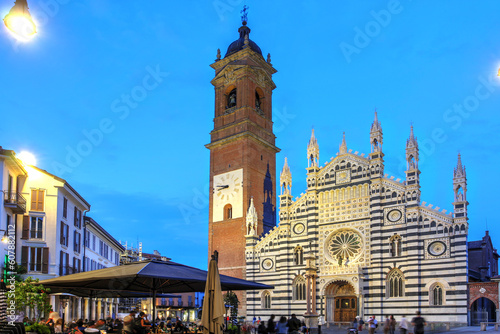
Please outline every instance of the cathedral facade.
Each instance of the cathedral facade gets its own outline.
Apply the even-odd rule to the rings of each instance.
[[[428,321],[467,323],[467,238],[468,226],[466,193],[467,189],[466,174],[459,155],[453,178],[454,210],[450,213],[421,201],[418,141],[411,127],[406,146],[407,167],[403,181],[384,174],[383,132],[376,113],[370,131],[371,154],[366,155],[348,149],[344,136],[336,156],[324,166],[319,166],[319,145],[313,131],[307,150],[307,187],[299,197],[292,198],[292,176],[286,160],[279,179],[280,196],[276,195],[276,153],[280,151],[275,145],[272,117],[273,68],[270,55],[265,60],[258,45],[249,38],[250,31],[245,20],[239,30],[240,38],[230,44],[224,57],[218,52],[216,61],[211,65],[214,70],[215,104],[214,127],[211,133],[211,142],[205,146],[210,149],[210,177],[209,252],[219,251],[219,272],[275,286],[272,290],[239,293],[240,313],[251,319],[255,316],[265,319],[272,314],[287,315],[294,313],[315,321],[321,316],[328,322],[350,322],[358,315],[366,318],[374,314],[379,320],[386,315],[409,315],[420,309]],[[279,197],[279,210],[275,208]]]

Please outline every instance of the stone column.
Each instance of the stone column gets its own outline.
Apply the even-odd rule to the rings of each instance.
[[[83,320],[91,318],[90,317],[89,310],[89,298],[85,297],[84,300]]]
[[[312,312],[313,314],[317,314],[317,301],[316,294],[316,276],[315,276],[313,277],[312,278],[312,302],[313,300],[312,307]]]
[[[310,275],[306,275],[306,301],[307,309],[306,314],[311,314],[311,277]]]

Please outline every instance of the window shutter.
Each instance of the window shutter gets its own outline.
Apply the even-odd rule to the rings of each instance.
[[[37,199],[38,191],[36,190],[31,190],[31,210],[37,210]]]
[[[60,251],[60,262],[59,260],[60,265],[59,272],[59,276],[62,276],[63,274],[63,266],[64,260],[63,262],[64,252],[62,251]]]
[[[23,216],[23,224],[22,235],[21,239],[29,239],[30,217],[28,216]]]
[[[75,206],[74,211],[74,226],[77,226],[77,209]]]
[[[21,264],[27,271],[28,269],[28,259],[29,247],[27,246],[22,246],[21,255]]]
[[[43,249],[42,260],[42,273],[47,274],[48,274],[49,262],[49,249],[48,247],[44,247]]]
[[[75,229],[74,234],[74,242],[73,249],[75,253],[77,250],[77,233]]]
[[[80,253],[81,249],[81,235],[82,234],[78,233],[78,253]]]
[[[63,245],[65,244],[64,237],[64,224],[65,223],[61,222],[60,229],[60,244]]]
[[[64,254],[66,255],[66,263],[65,261],[66,267],[66,274],[67,274],[71,273],[69,271],[69,253]]]
[[[39,190],[38,193],[38,209],[39,211],[43,211],[44,205],[44,190]]]

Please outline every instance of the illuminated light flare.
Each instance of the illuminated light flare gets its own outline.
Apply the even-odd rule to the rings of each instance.
[[[35,156],[31,153],[26,151],[21,151],[17,156],[17,158],[23,162],[23,164],[28,165],[36,165],[36,160]]]
[[[10,11],[5,17],[4,22],[6,26],[14,37],[19,40],[24,42],[28,41],[32,39],[36,33],[36,26],[32,19],[28,9],[27,0],[16,0],[14,5]]]

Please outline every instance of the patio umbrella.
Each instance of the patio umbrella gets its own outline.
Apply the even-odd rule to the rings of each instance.
[[[57,292],[66,292],[79,294],[74,292],[79,290],[88,291],[127,291],[151,293],[153,300],[153,312],[155,312],[155,302],[157,294],[162,293],[201,292],[205,291],[205,284],[207,277],[207,271],[170,261],[152,260],[147,260],[96,270],[68,275],[42,281],[38,283]],[[271,289],[274,287],[228,276],[220,275],[221,286],[222,290],[250,290]]]
[[[204,334],[222,334],[223,318],[225,311],[225,307],[222,294],[220,278],[217,262],[217,252],[215,251],[209,264],[209,269],[208,271],[203,304],[202,322]]]

